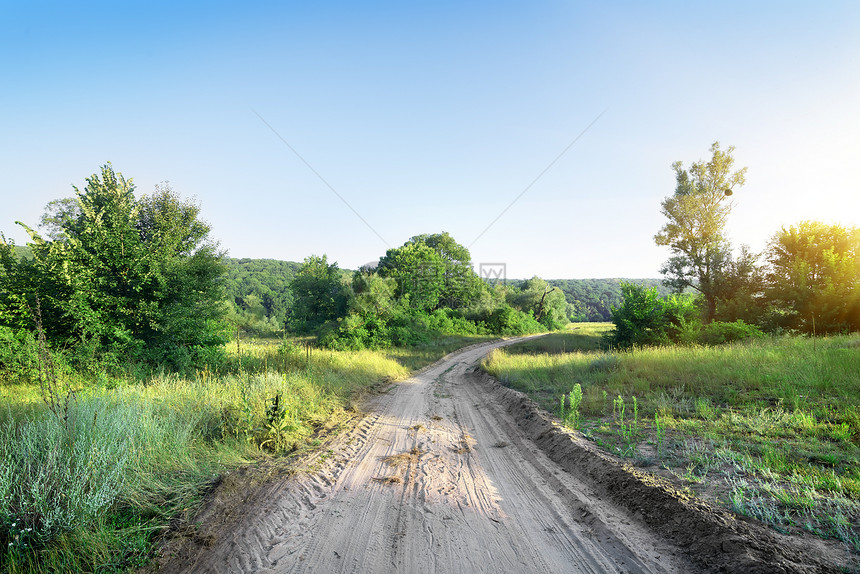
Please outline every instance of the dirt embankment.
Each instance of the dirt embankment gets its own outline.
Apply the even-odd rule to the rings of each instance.
[[[287,466],[275,464],[238,471],[227,476],[191,523],[180,525],[165,543],[158,565],[162,572],[416,572],[630,572],[653,573],[716,572],[838,572],[814,546],[801,547],[767,529],[690,498],[667,483],[631,469],[556,426],[531,401],[475,370],[475,365],[491,349],[512,341],[478,345],[459,351],[371,399],[349,429],[326,442],[320,450]]]

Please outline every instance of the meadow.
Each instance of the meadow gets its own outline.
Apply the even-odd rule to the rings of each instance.
[[[785,533],[800,529],[843,541],[850,552],[860,553],[860,335],[768,338],[719,346],[673,346],[610,351],[602,336],[612,324],[575,324],[571,330],[492,352],[482,367],[508,385],[522,391],[603,448],[640,466],[677,477],[693,490],[745,515],[754,517]]]
[[[456,349],[488,338],[452,337],[414,348],[337,352],[309,347],[306,341],[295,339],[250,340],[228,345],[228,360],[216,371],[202,370],[189,377],[157,372],[143,378],[111,375],[84,376],[50,363],[43,365],[42,383],[0,384],[0,553],[0,570],[7,572],[126,572],[149,562],[160,536],[180,519],[189,518],[224,473],[241,466],[290,456],[317,445],[320,429],[334,429],[353,412],[363,396],[399,379]]]

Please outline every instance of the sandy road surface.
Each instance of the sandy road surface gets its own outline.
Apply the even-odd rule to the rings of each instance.
[[[476,364],[490,350],[516,341],[480,344],[459,351],[371,399],[349,429],[287,471],[275,469],[261,481],[240,470],[227,477],[192,524],[177,528],[178,534],[163,547],[161,574],[209,572],[240,573],[595,573],[618,572],[649,573],[713,572],[779,573],[839,571],[815,545],[798,546],[798,541],[709,505],[597,451],[594,446],[559,429],[524,396],[474,372]]]
[[[597,499],[592,491],[546,457],[523,434],[505,411],[464,375],[492,348],[512,341],[484,344],[460,351],[372,400],[371,411],[353,430],[338,438],[329,457],[315,464],[312,472],[302,472],[275,482],[241,508],[229,530],[209,537],[196,552],[184,552],[164,565],[163,572],[415,572],[685,572],[691,569],[678,555],[619,510]]]

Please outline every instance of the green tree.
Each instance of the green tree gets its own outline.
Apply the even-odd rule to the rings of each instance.
[[[223,326],[220,322],[222,293],[218,280],[223,270],[216,244],[208,238],[209,227],[198,219],[199,206],[183,201],[167,186],[158,187],[153,195],[135,199],[133,183],[107,165],[89,178],[83,192],[75,187],[77,208],[72,210],[67,202],[64,216],[53,218],[52,239],[47,240],[22,223],[32,239],[33,261],[20,262],[15,280],[9,284],[22,300],[17,306],[20,315],[38,294],[47,332],[54,341],[78,345],[85,343],[93,349],[141,360],[171,363],[178,367],[187,366],[225,341]]]
[[[742,186],[745,182],[746,167],[732,173],[734,146],[722,151],[719,142],[715,142],[710,149],[712,156],[709,161],[694,162],[686,171],[679,160],[672,165],[676,175],[676,192],[661,203],[661,212],[668,220],[654,239],[657,245],[670,247],[672,255],[661,270],[666,284],[672,286],[679,293],[689,286],[703,294],[705,323],[709,322],[715,318],[719,286],[717,279],[726,261],[729,247],[724,231],[726,222],[732,207],[730,198],[735,187]]]
[[[483,285],[473,269],[470,253],[467,248],[457,242],[446,232],[435,234],[426,234],[415,236],[409,240],[413,243],[423,243],[434,250],[439,255],[444,267],[442,292],[440,296],[440,305],[452,309],[458,309],[467,305],[475,298]]]
[[[655,288],[646,288],[640,285],[629,283],[621,283],[622,301],[621,306],[612,308],[612,321],[616,327],[610,335],[611,342],[620,348],[647,345],[659,345],[669,343],[669,338],[667,333],[668,321],[665,311],[664,302]]]
[[[812,221],[804,221],[797,225],[782,229],[771,238],[766,254],[768,266],[766,296],[775,313],[777,326],[810,332],[831,332],[860,329],[860,229]]]
[[[733,322],[739,320],[749,323],[757,324],[762,320],[764,312],[764,271],[758,262],[761,255],[751,251],[747,245],[742,245],[739,251],[736,255],[729,254],[717,278],[717,305],[715,319],[722,322]]]
[[[55,241],[63,240],[66,238],[64,229],[80,217],[80,205],[76,197],[69,197],[50,201],[45,208],[39,226],[44,232],[50,240]]]
[[[512,306],[526,313],[531,313],[534,319],[549,329],[559,329],[567,323],[567,303],[563,292],[557,287],[549,285],[546,281],[538,277],[533,277],[522,284],[520,288],[510,294],[508,301]]]
[[[315,256],[307,257],[290,285],[294,300],[291,320],[293,329],[299,332],[311,332],[329,321],[344,317],[347,312],[349,297],[349,288],[344,282],[336,262],[329,265],[326,254],[321,257]]]
[[[381,258],[377,271],[382,277],[393,277],[398,283],[398,297],[408,296],[411,307],[425,311],[431,311],[440,308],[461,309],[473,303],[476,298],[480,298],[481,290],[486,287],[472,269],[471,257],[468,249],[457,243],[446,231],[438,234],[423,234],[412,237],[401,247],[388,250],[385,256]]]
[[[398,248],[389,249],[381,260],[377,270],[380,276],[393,278],[396,282],[398,298],[406,299],[410,307],[420,311],[429,312],[439,307],[445,285],[445,265],[441,256],[431,247],[420,241],[411,241]]]
[[[380,276],[376,273],[359,270],[354,273],[352,285],[354,293],[354,298],[351,305],[351,310],[360,315],[366,317],[374,316],[386,321],[390,319],[395,309],[394,297],[396,288],[394,279]]]

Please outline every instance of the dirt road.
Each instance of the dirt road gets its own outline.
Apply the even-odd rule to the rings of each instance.
[[[557,433],[519,394],[488,384],[471,372],[486,352],[509,341],[478,345],[456,353],[372,399],[354,427],[341,434],[319,454],[305,460],[301,471],[274,477],[235,500],[243,475],[228,479],[223,497],[216,495],[198,518],[200,526],[166,548],[161,572],[357,573],[610,572],[680,573],[712,570],[676,544],[685,540],[649,525],[649,511],[625,504],[599,483],[616,478],[596,478],[594,469],[582,476],[565,461],[580,460],[573,456],[552,461],[543,442],[557,435],[571,444],[571,437]],[[744,562],[712,563],[713,571],[733,571],[732,563],[748,572],[827,571],[818,569],[798,570],[781,558],[759,570]],[[755,551],[744,546],[744,539],[717,532],[716,555],[754,556]],[[690,527],[711,531],[725,518],[719,515],[715,524],[667,520],[683,535]],[[643,509],[649,507],[648,492],[635,490]],[[625,472],[618,463],[596,460],[598,465],[610,464],[620,474]],[[544,426],[529,431],[528,419]]]

